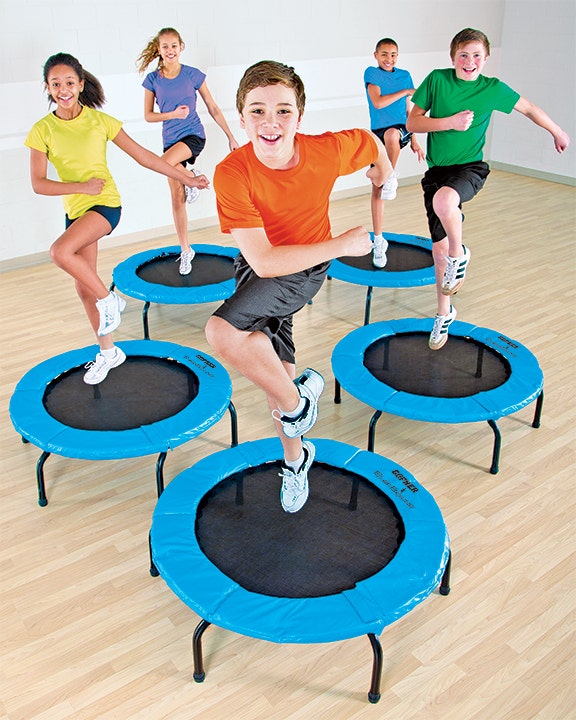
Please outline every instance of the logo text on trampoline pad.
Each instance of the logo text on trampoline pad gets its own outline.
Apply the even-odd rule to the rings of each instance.
[[[195,357],[198,359],[205,363],[205,364],[213,369],[216,367],[215,364],[200,354],[199,354]]]
[[[499,334],[498,339],[500,340],[510,347],[516,349],[518,348],[518,344],[517,344],[505,337]]]
[[[393,475],[400,480],[405,487],[411,492],[416,493],[418,492],[418,488],[399,471],[395,469],[392,472]]]

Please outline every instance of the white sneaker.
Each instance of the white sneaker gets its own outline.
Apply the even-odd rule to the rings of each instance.
[[[126,308],[126,301],[114,292],[110,292],[108,296],[96,302],[96,306],[99,312],[100,318],[100,322],[97,335],[102,336],[106,335],[117,329],[121,322],[121,312]]]
[[[199,188],[195,187],[184,186],[185,190],[186,198],[186,203],[190,204],[194,203],[198,198],[200,193]]]
[[[456,309],[451,304],[449,312],[447,315],[436,315],[432,331],[429,338],[429,348],[432,350],[440,350],[448,340],[448,328],[455,319],[457,315]]]
[[[182,252],[180,256],[175,262],[180,262],[179,270],[179,274],[184,275],[190,274],[192,267],[192,261],[195,255],[195,251],[191,248],[187,251]]]
[[[281,416],[275,415],[273,411],[273,416],[281,422],[283,431],[286,436],[291,438],[303,436],[313,426],[317,419],[318,411],[318,400],[324,388],[324,380],[321,374],[311,368],[307,368],[299,377],[294,380],[299,392],[300,396],[305,399],[305,406],[301,414],[295,417]]]
[[[381,200],[391,200],[395,199],[397,195],[398,181],[398,176],[394,170],[382,187],[381,194]]]
[[[313,444],[303,439],[302,443],[304,454],[304,460],[300,468],[296,471],[286,466],[282,466],[282,485],[280,493],[281,504],[286,513],[294,513],[300,510],[304,505],[308,499],[309,493],[308,472],[314,459],[315,453],[315,448]]]
[[[471,257],[471,251],[463,245],[463,250],[464,254],[459,258],[446,257],[446,267],[442,281],[441,292],[445,295],[453,295],[461,288],[465,281],[466,269]]]
[[[104,380],[110,370],[122,364],[126,359],[126,355],[119,347],[115,346],[115,353],[111,358],[107,359],[105,355],[101,352],[97,354],[95,359],[84,366],[87,370],[83,378],[84,382],[90,385],[98,384]]]
[[[372,261],[374,266],[378,268],[384,268],[387,263],[387,257],[386,253],[388,248],[388,242],[382,235],[381,237],[375,238],[373,242],[373,252]]]

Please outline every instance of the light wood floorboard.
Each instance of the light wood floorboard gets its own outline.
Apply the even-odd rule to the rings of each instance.
[[[154,457],[96,462],[52,456],[45,466],[49,506],[37,506],[35,480],[36,447],[21,442],[8,417],[8,404],[15,385],[24,372],[48,357],[92,343],[70,280],[49,263],[1,275],[2,337],[0,363],[2,494],[0,529],[2,560],[0,620],[0,720],[188,720],[199,718],[234,720],[568,720],[576,718],[574,619],[575,392],[574,371],[576,194],[571,187],[495,171],[478,197],[466,206],[465,239],[473,253],[468,279],[456,302],[460,319],[495,329],[525,344],[537,357],[545,374],[545,398],[541,428],[532,428],[533,405],[499,421],[503,442],[499,475],[488,474],[493,436],[486,423],[446,425],[382,416],[376,433],[376,451],[403,464],[436,497],[450,533],[454,557],[451,595],[435,594],[383,632],[384,670],[380,704],[367,703],[372,653],[366,637],[323,645],[277,645],[211,627],[204,637],[206,681],[197,685],[192,678],[191,636],[199,618],[148,572],[147,536],[155,503]],[[363,323],[365,289],[332,279],[296,318],[296,336],[300,365],[316,367],[328,380],[314,434],[366,448],[370,409],[345,393],[341,406],[332,403],[331,350],[340,338]],[[153,305],[150,312],[151,337],[209,351],[202,330],[216,304],[198,306]],[[373,291],[372,320],[431,316],[435,305],[432,287]],[[263,395],[231,370],[241,441],[271,436],[273,430]],[[229,423],[225,418],[204,434],[167,455],[166,481],[201,458],[229,445]],[[428,235],[419,186],[408,186],[386,208],[387,231]],[[332,202],[334,231],[369,222],[369,195]],[[136,251],[175,244],[174,236],[101,251],[101,275],[108,281],[116,264]],[[118,339],[140,339],[142,303],[129,297]],[[230,244],[215,228],[191,232],[191,242]]]

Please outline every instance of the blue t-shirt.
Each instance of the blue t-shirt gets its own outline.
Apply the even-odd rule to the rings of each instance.
[[[381,95],[388,95],[403,90],[414,87],[410,72],[395,67],[393,71],[386,71],[377,66],[371,66],[364,71],[364,81],[370,115],[370,122],[372,130],[390,127],[396,125],[405,125],[407,118],[407,108],[406,97],[401,98],[384,108],[380,109],[375,108],[368,94],[368,84],[379,86]]]
[[[157,70],[148,74],[142,83],[143,87],[153,93],[160,112],[171,112],[181,105],[188,105],[190,112],[187,118],[165,120],[162,124],[162,135],[164,148],[171,146],[184,137],[194,135],[205,139],[205,132],[196,109],[197,91],[205,81],[206,75],[198,69],[187,65],[182,65],[179,75],[172,79],[167,79]]]

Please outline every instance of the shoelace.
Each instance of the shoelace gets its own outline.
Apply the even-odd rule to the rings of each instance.
[[[458,267],[461,259],[459,258],[453,259],[448,256],[444,256],[446,260],[447,265],[444,275],[445,282],[448,283],[452,282],[455,279]]]

